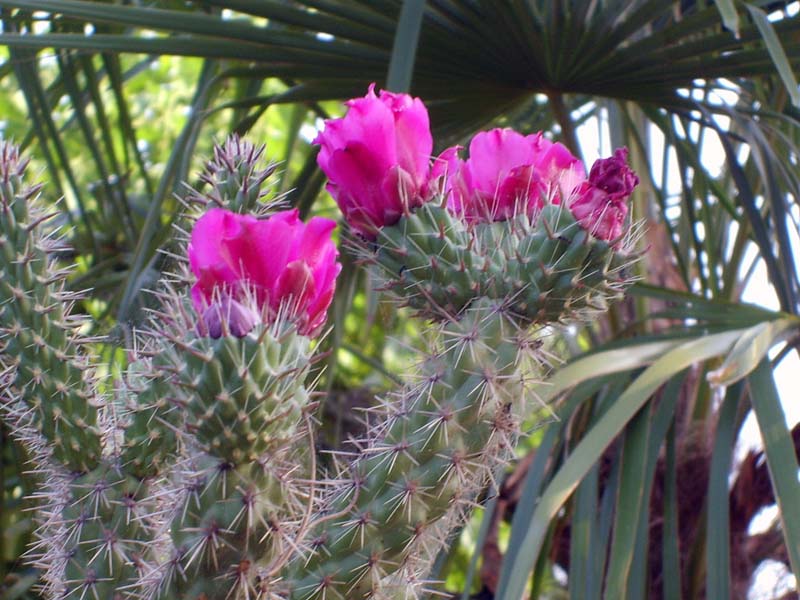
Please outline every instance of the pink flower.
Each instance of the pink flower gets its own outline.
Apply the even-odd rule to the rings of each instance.
[[[195,224],[188,249],[191,270],[198,279],[192,289],[193,304],[202,318],[205,330],[214,338],[222,335],[224,322],[229,332],[240,337],[247,334],[258,321],[274,322],[281,310],[284,316],[296,320],[300,332],[307,335],[315,335],[325,322],[327,309],[332,300],[337,276],[342,267],[337,261],[338,251],[330,236],[335,224],[333,220],[316,217],[303,224],[296,209],[276,213],[264,220],[216,208],[206,213]]]
[[[627,200],[635,186],[639,183],[639,179],[626,163],[628,148],[618,148],[612,157],[598,160],[592,166],[588,180],[582,183],[575,191],[568,204],[569,208],[582,227],[588,231],[596,238],[607,241],[617,240],[622,234],[628,210]]]
[[[404,94],[398,94],[382,91],[376,97],[372,83],[366,96],[347,101],[348,111],[344,117],[325,121],[325,128],[313,142],[321,147],[316,161],[329,180],[326,187],[337,202],[351,228],[366,237],[374,238],[379,227],[393,224],[405,213],[423,203],[429,174],[429,165],[433,145],[427,110],[420,99]]]
[[[458,147],[446,149],[435,162],[431,179],[444,179],[443,191],[448,195],[448,207],[455,213],[462,215],[469,221],[501,221],[520,213],[536,214],[546,202],[557,204],[585,179],[584,166],[562,144],[550,142],[539,133],[526,136],[510,129],[496,129],[479,133],[470,142],[468,160],[457,158]]]

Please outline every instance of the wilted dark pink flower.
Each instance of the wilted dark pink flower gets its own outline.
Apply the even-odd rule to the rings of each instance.
[[[628,210],[627,200],[635,186],[639,183],[639,179],[627,164],[628,148],[618,148],[612,157],[597,160],[592,166],[588,180],[582,183],[574,192],[568,203],[569,208],[582,227],[599,239],[610,241],[618,239],[622,234]]]
[[[330,181],[326,187],[337,202],[351,228],[366,237],[374,238],[379,228],[396,222],[405,213],[423,203],[429,174],[429,166],[433,144],[427,110],[421,100],[405,94],[398,94],[382,91],[376,96],[373,83],[365,97],[347,101],[348,111],[344,117],[325,121],[325,129],[312,142],[320,146],[317,162]]]
[[[586,178],[582,163],[562,144],[550,142],[539,133],[525,136],[511,129],[494,129],[476,134],[469,146],[469,159],[460,160],[457,147],[446,149],[435,162],[431,179],[444,180],[443,190],[448,196],[448,207],[455,213],[462,215],[469,221],[501,221],[520,213],[535,214],[546,203],[558,203]]]
[[[217,338],[223,331],[223,322],[232,335],[245,336],[259,320],[273,321],[281,310],[286,317],[296,320],[300,333],[314,336],[325,322],[327,309],[333,297],[335,280],[342,266],[337,261],[338,251],[330,236],[335,224],[333,220],[316,217],[303,224],[296,209],[276,213],[264,220],[216,208],[206,213],[195,223],[188,250],[191,270],[198,279],[192,289],[192,299],[209,335]]]

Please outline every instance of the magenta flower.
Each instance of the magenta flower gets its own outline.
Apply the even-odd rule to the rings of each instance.
[[[404,94],[398,94],[382,91],[376,97],[373,83],[365,97],[347,101],[348,111],[343,118],[326,120],[324,129],[313,142],[321,147],[316,161],[330,181],[326,187],[337,202],[351,228],[366,237],[374,238],[379,227],[394,224],[405,212],[424,203],[433,143],[427,110],[420,99]]]
[[[640,180],[627,164],[628,148],[618,148],[612,157],[598,160],[592,166],[588,180],[582,183],[574,192],[568,203],[569,208],[582,227],[588,231],[596,238],[607,241],[617,240],[622,234],[628,210],[627,199]]]
[[[586,178],[583,166],[562,144],[550,142],[539,133],[526,136],[510,129],[496,129],[479,133],[470,142],[468,160],[458,158],[458,147],[453,147],[444,151],[435,162],[431,178],[443,182],[442,189],[448,196],[447,205],[454,213],[462,215],[469,221],[501,221],[520,213],[536,214],[545,203],[558,203]]]
[[[193,304],[202,318],[205,333],[215,338],[222,334],[224,323],[230,333],[240,337],[246,335],[259,321],[272,322],[280,315],[296,320],[300,333],[314,336],[325,322],[327,309],[332,300],[337,276],[342,267],[337,261],[338,251],[330,236],[335,224],[333,220],[316,217],[303,224],[296,209],[276,213],[264,220],[216,208],[206,213],[195,224],[188,249],[191,270],[198,279],[192,289]]]

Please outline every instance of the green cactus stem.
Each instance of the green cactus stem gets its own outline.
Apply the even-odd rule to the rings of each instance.
[[[63,588],[60,594],[54,594],[55,599],[76,597],[121,599],[135,597],[134,589],[144,570],[144,557],[152,541],[153,533],[147,518],[153,510],[150,486],[146,482],[126,474],[113,465],[105,464],[84,475],[75,478],[69,482],[69,498],[61,514],[63,525]]]
[[[403,304],[413,307],[428,318],[442,319],[467,307],[474,298],[485,297],[505,301],[518,318],[534,324],[573,318],[586,311],[603,310],[608,299],[618,297],[625,282],[619,271],[629,258],[606,242],[594,238],[579,225],[569,210],[562,206],[547,204],[534,219],[522,214],[509,221],[468,225],[435,202],[429,202],[391,226],[381,228],[377,242],[380,246],[375,254],[370,248],[360,249],[367,261],[375,264],[383,287],[393,293]]]
[[[168,374],[174,401],[185,413],[184,429],[191,435],[190,460],[181,465],[183,485],[177,493],[185,499],[172,525],[173,554],[162,566],[166,598],[199,600],[205,598],[256,598],[258,565],[286,552],[312,496],[308,488],[308,472],[297,446],[309,447],[306,415],[310,398],[304,382],[311,362],[310,338],[297,333],[295,327],[285,321],[270,325],[257,325],[246,337],[225,336],[215,339],[188,332],[180,339],[170,332],[172,350],[160,357],[163,371]]]
[[[389,414],[370,435],[351,467],[352,478],[338,485],[327,512],[336,516],[314,529],[304,541],[312,547],[309,556],[298,558],[287,576],[288,597],[294,600],[351,600],[390,596],[399,590],[386,588],[387,577],[402,569],[419,549],[414,547],[430,529],[438,526],[442,518],[457,514],[473,502],[474,497],[498,462],[508,456],[516,436],[518,418],[526,396],[526,386],[537,369],[532,353],[533,341],[499,302],[481,298],[459,316],[441,325],[437,350],[424,362],[420,381],[403,389],[388,405]],[[412,585],[407,579],[399,588]]]
[[[69,314],[70,305],[77,297],[64,290],[64,281],[68,272],[55,267],[50,255],[58,247],[57,240],[42,231],[42,225],[49,217],[38,204],[39,186],[27,186],[22,179],[28,160],[21,159],[15,146],[2,142],[0,146],[0,324],[0,365],[3,375],[0,385],[0,401],[18,424],[24,421],[44,438],[52,449],[52,458],[71,472],[84,473],[97,466],[101,456],[101,442],[98,424],[98,404],[92,378],[91,365],[81,346],[84,341],[77,328],[83,323]]]

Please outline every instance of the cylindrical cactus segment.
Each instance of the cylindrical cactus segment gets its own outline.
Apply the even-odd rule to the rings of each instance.
[[[267,451],[280,448],[293,438],[308,400],[304,381],[311,360],[310,339],[297,333],[293,326],[275,324],[271,326],[259,325],[245,337],[223,336],[217,339],[197,337],[180,349],[174,369],[174,384],[183,391],[178,393],[178,402],[186,407],[186,424],[206,453],[235,465],[258,461]]]
[[[294,553],[293,541],[310,498],[300,481],[307,483],[297,456],[287,457],[285,450],[262,458],[258,461],[237,466],[206,455],[199,456],[190,466],[192,472],[185,485],[185,503],[173,525],[172,535],[175,553],[167,569],[168,584],[160,597],[176,600],[195,600],[218,598],[240,599],[261,597],[259,573],[262,565],[286,553]]]
[[[431,202],[423,205],[391,226],[382,227],[378,233],[378,252],[374,256],[369,252],[369,259],[379,265],[378,275],[384,286],[410,306],[422,312],[428,312],[433,305],[440,311],[435,316],[459,313],[480,291],[481,282],[487,275],[481,271],[482,264],[475,265],[470,233],[462,222],[443,207]]]
[[[276,170],[277,163],[266,161],[263,157],[265,145],[257,146],[233,133],[224,143],[215,145],[213,158],[207,162],[199,178],[210,187],[205,193],[194,192],[189,195],[189,200],[199,200],[204,203],[208,201],[238,213],[258,212],[262,208],[260,204],[269,193],[271,186],[266,184],[267,180]]]
[[[623,282],[618,273],[618,263],[623,261],[610,244],[592,237],[563,205],[546,204],[534,219],[522,214],[502,222],[469,224],[454,216],[445,208],[431,202],[402,217],[396,224],[382,228],[378,235],[378,253],[367,255],[377,266],[383,285],[408,305],[433,318],[440,319],[463,309],[475,298],[485,297],[504,302],[520,318],[529,322],[550,322],[570,318],[583,310],[603,307],[607,299],[618,295]]]
[[[123,420],[125,431],[124,437],[121,441],[119,461],[125,472],[144,480],[162,475],[173,465],[180,447],[180,438],[184,430],[184,411],[170,382],[172,375],[172,363],[165,364],[164,358],[167,353],[163,347],[160,352],[147,356],[143,353],[133,357],[118,391],[121,406],[124,411]]]
[[[151,493],[147,483],[123,473],[109,464],[102,464],[91,472],[74,478],[68,485],[69,497],[61,513],[63,542],[60,550],[64,554],[63,589],[54,597],[65,598],[75,597],[120,599],[136,597],[135,591],[144,566],[144,556],[152,542],[152,532],[147,529],[147,516],[153,511]]]
[[[158,358],[159,363],[172,363],[162,369],[169,374],[174,403],[184,408],[184,427],[201,451],[180,469],[185,470],[183,490],[184,506],[178,510],[172,529],[175,554],[164,568],[170,597],[185,599],[254,597],[259,565],[286,550],[311,497],[307,488],[309,473],[297,456],[286,458],[287,448],[308,434],[303,416],[310,398],[305,383],[311,359],[310,338],[297,333],[295,326],[281,320],[271,325],[258,324],[248,335],[240,338],[229,335],[214,339],[189,333],[183,341],[175,339],[175,349]]]
[[[389,414],[352,465],[353,480],[339,484],[327,513],[337,515],[316,528],[306,540],[315,550],[311,556],[298,558],[288,579],[289,597],[295,600],[368,599],[382,590],[384,578],[402,567],[415,541],[455,507],[470,503],[497,461],[506,457],[515,436],[520,405],[525,401],[527,379],[535,372],[530,356],[531,340],[498,302],[481,298],[457,319],[441,325],[439,346],[423,365],[421,381],[402,390],[389,405]]]
[[[20,159],[17,148],[3,141],[0,145],[0,345],[0,368],[3,372],[0,399],[12,413],[16,412],[49,442],[55,460],[72,472],[86,472],[97,466],[101,455],[101,441],[98,426],[98,401],[89,374],[90,364],[79,348],[81,338],[77,328],[81,323],[68,314],[73,297],[63,289],[66,272],[55,269],[48,255],[54,246],[52,237],[40,229],[47,216],[37,204],[39,186],[26,186],[22,179],[27,161]],[[27,410],[12,405],[20,401]]]
[[[545,205],[533,222],[524,214],[506,222],[478,224],[474,233],[482,242],[476,246],[501,249],[492,256],[494,277],[486,280],[483,289],[487,296],[500,299],[505,298],[510,309],[521,318],[529,322],[554,322],[573,319],[586,310],[605,309],[607,300],[620,296],[622,288],[628,283],[621,274],[621,268],[630,258],[623,252],[615,250],[609,243],[591,236],[575,219],[564,205]]]

